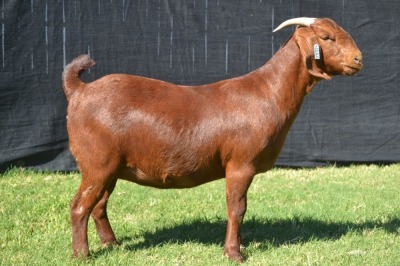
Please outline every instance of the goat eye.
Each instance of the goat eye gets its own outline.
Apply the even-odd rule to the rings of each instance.
[[[322,35],[324,36],[320,36],[321,39],[325,41],[335,41],[335,38],[331,36],[327,35]]]

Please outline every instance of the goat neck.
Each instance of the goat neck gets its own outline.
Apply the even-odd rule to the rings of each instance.
[[[263,82],[260,87],[260,88],[269,99],[274,102],[280,110],[285,113],[287,117],[292,117],[294,119],[299,110],[305,96],[310,92],[317,82],[319,80],[310,74],[305,64],[305,60],[301,54],[293,36],[277,52],[269,61],[255,72],[255,75],[259,75]]]

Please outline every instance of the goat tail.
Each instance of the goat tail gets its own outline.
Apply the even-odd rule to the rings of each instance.
[[[75,91],[77,89],[84,85],[80,78],[81,74],[86,70],[94,66],[96,62],[88,57],[90,56],[83,54],[74,59],[74,60],[65,67],[62,76],[62,84],[64,92],[66,96],[67,100],[69,100],[71,96]]]

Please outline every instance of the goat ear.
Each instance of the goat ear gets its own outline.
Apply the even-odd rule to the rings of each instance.
[[[308,68],[308,72],[312,75],[316,77],[318,77],[326,80],[330,80],[333,78],[331,77],[326,73],[321,71],[320,72],[315,70],[312,68]],[[310,58],[312,60],[310,56],[309,59],[307,58],[308,61]]]
[[[309,28],[299,28],[295,33],[294,37],[297,44],[299,46],[300,52],[305,63],[309,73],[315,77],[328,80],[333,79],[329,75],[322,70],[315,61],[314,56],[314,44],[318,43],[317,39],[315,35],[314,31]]]

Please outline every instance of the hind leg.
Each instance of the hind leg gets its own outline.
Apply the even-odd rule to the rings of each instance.
[[[104,247],[112,245],[116,245],[118,244],[116,240],[115,236],[108,219],[107,212],[107,204],[108,200],[114,189],[118,179],[115,179],[110,182],[106,188],[103,196],[94,208],[91,214],[96,226],[97,232],[100,238],[101,245]]]
[[[111,182],[113,182],[111,176],[107,175],[106,177],[93,179],[83,176],[79,189],[72,201],[70,207],[70,212],[72,228],[72,241],[73,255],[77,257],[80,256],[89,256],[89,252],[87,232],[88,219],[93,209],[102,198]]]
[[[97,229],[101,233],[105,232],[103,237],[101,236],[102,241],[107,241],[111,238],[115,238],[108,221],[105,210],[108,198],[114,188],[117,179],[116,172],[120,164],[121,157],[113,135],[103,127],[99,127],[96,120],[90,120],[87,113],[87,106],[82,103],[81,109],[76,109],[77,114],[72,114],[67,123],[69,136],[70,148],[76,160],[82,176],[82,180],[78,190],[70,205],[70,213],[72,228],[72,246],[74,256],[88,256],[89,252],[87,232],[88,219],[95,208],[94,216]],[[100,205],[96,209],[96,205],[101,201]]]

